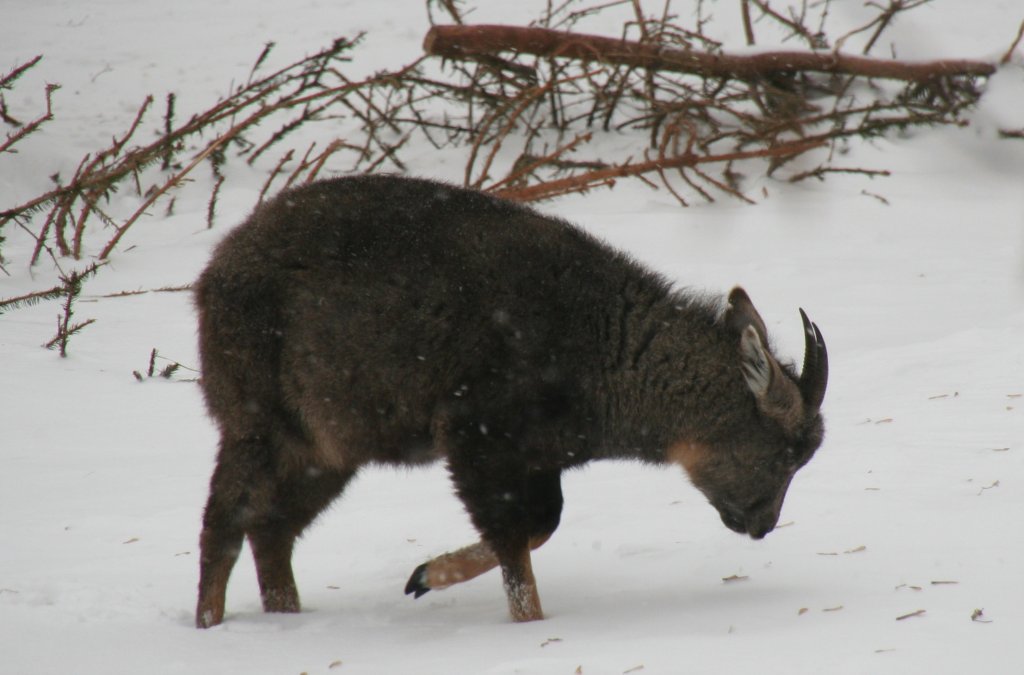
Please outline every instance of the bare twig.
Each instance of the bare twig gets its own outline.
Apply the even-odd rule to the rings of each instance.
[[[862,50],[862,55],[867,55],[874,46],[884,31],[888,28],[899,13],[908,11],[928,3],[932,0],[890,0],[888,7],[866,24],[850,31],[842,36],[836,41],[835,50],[839,51],[850,37],[874,28],[875,29]]]
[[[750,0],[741,0],[741,6],[743,26],[747,45],[752,46],[756,44],[750,12]]]
[[[999,62],[1000,64],[1005,65],[1009,63],[1014,52],[1024,38],[1024,21],[1022,21],[1014,41],[1001,58]]]
[[[812,49],[827,48],[827,44],[823,43],[821,34],[813,33],[805,26],[803,16],[797,17],[786,17],[772,9],[766,0],[749,0],[765,15],[790,29],[794,35],[798,35],[805,40]],[[806,9],[806,3],[804,3],[804,12]]]
[[[218,176],[212,190],[207,209],[207,228],[212,229],[214,225],[216,205],[220,190],[225,180],[225,176]]]
[[[873,170],[857,168],[833,167],[818,167],[818,168],[797,174],[789,178],[789,182],[795,183],[812,177],[820,180],[824,180],[826,174],[832,173],[855,174],[864,175],[870,177],[887,177],[891,175],[891,172],[887,170]]]
[[[272,183],[282,171],[284,166],[293,159],[294,150],[289,149],[278,161],[274,168],[269,174],[262,187],[257,198],[257,204],[262,203]]]

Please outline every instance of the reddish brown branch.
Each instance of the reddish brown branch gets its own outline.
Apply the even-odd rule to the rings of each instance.
[[[806,71],[910,81],[925,81],[944,76],[989,76],[995,72],[995,66],[987,62],[964,60],[940,60],[913,62],[873,58],[819,51],[782,51],[751,54],[722,54],[666,48],[608,37],[563,32],[544,28],[497,25],[432,26],[425,39],[424,48],[428,54],[458,59],[507,51],[526,53],[547,58],[563,58],[693,74],[705,77],[752,79],[785,72]]]
[[[581,144],[588,143],[592,138],[592,133],[587,133],[577,136],[569,142],[558,147],[551,152],[541,157],[522,157],[522,165],[518,162],[506,177],[486,188],[486,192],[496,192],[509,189],[504,186],[517,184],[532,172],[543,166],[555,164],[564,155],[573,151]]]
[[[742,19],[747,46],[752,46],[756,44],[752,23],[750,11],[749,0],[742,0],[741,6]]]
[[[16,132],[7,136],[5,140],[0,141],[0,153],[7,152],[14,144],[35,131],[43,124],[53,119],[52,98],[53,92],[59,89],[59,85],[50,84],[46,86],[45,93],[45,99],[46,111],[43,115],[24,125]]]
[[[668,169],[695,167],[701,164],[724,162],[767,157],[778,158],[798,155],[826,144],[825,140],[818,139],[811,141],[800,141],[780,144],[772,147],[751,151],[740,151],[715,155],[698,156],[689,152],[678,156],[661,158],[601,169],[562,179],[550,181],[521,188],[511,188],[494,191],[496,196],[519,201],[536,201],[570,193],[584,191],[594,187],[612,184],[618,178],[637,177],[652,172]]]
[[[1015,50],[1024,38],[1024,21],[1022,21],[1015,39],[1011,45],[1000,60],[1000,65],[1005,65],[1009,63]]]

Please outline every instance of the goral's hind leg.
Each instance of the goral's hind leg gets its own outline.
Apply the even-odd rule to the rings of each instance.
[[[304,469],[285,479],[280,479],[274,484],[267,510],[254,518],[246,530],[253,553],[264,612],[300,612],[300,603],[291,563],[292,553],[296,539],[320,512],[342,491],[355,472],[332,472],[310,469]]]
[[[529,552],[538,548],[546,542],[559,524],[562,502],[559,471],[535,471],[529,473],[516,492],[523,497],[519,510],[526,523],[529,534],[526,547],[508,553],[510,573],[503,564],[503,576],[513,618],[519,621],[543,618],[533,573]],[[453,552],[439,556],[417,567],[406,586],[405,592],[418,598],[429,591],[442,589],[476,577],[502,564],[491,546],[483,540]],[[515,493],[502,493],[511,498]]]
[[[267,459],[274,456],[273,449],[265,435],[239,439],[224,439],[216,468],[213,475],[200,538],[200,577],[196,616],[196,627],[207,628],[221,623],[224,617],[226,589],[231,572],[239,554],[244,536],[248,535],[254,556],[264,610],[278,612],[298,612],[300,604],[291,566],[291,556],[295,539],[326,505],[338,495],[352,476],[352,472],[299,471],[290,476],[281,476]]]
[[[209,495],[203,518],[203,526],[200,538],[200,577],[195,621],[198,628],[207,628],[221,623],[224,617],[226,589],[231,572],[240,552],[244,534],[244,514],[249,500],[249,482],[253,472],[247,457],[261,447],[259,440],[245,439],[230,441],[224,438],[216,468],[211,479]]]

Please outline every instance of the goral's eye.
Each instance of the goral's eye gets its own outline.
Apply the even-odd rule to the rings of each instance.
[[[796,468],[799,468],[805,465],[813,455],[813,448],[808,448],[799,444],[786,447],[785,456],[790,464]]]

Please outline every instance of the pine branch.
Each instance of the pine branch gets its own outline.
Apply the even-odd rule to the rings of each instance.
[[[987,62],[964,60],[939,60],[915,62],[873,58],[820,51],[782,51],[751,54],[723,54],[666,48],[657,45],[591,35],[568,33],[543,28],[496,25],[432,26],[425,39],[424,48],[428,54],[453,59],[462,59],[481,54],[491,55],[505,51],[551,58],[567,59],[697,75],[701,77],[749,80],[796,72],[815,72],[920,82],[951,76],[984,77],[995,73],[995,65]]]
[[[34,292],[11,298],[0,300],[0,314],[10,310],[24,308],[34,306],[42,302],[59,298],[65,293],[65,287],[63,284],[46,290]]]
[[[52,98],[52,94],[61,87],[55,84],[47,84],[45,91],[46,112],[43,115],[20,127],[15,133],[7,135],[6,139],[0,143],[0,153],[9,152],[13,152],[11,149],[15,144],[34,132],[43,124],[53,119]],[[10,118],[5,116],[5,120],[10,120]],[[0,219],[5,215],[0,213]]]
[[[640,162],[629,162],[619,166],[596,170],[563,179],[550,181],[521,188],[502,189],[494,192],[498,196],[517,201],[536,201],[576,192],[582,192],[596,187],[614,184],[615,179],[640,176],[644,174],[666,169],[694,167],[709,163],[725,163],[739,160],[761,158],[777,158],[797,155],[825,145],[823,140],[812,140],[780,144],[774,147],[751,151],[746,151],[700,156],[688,152],[679,156],[662,158]]]

